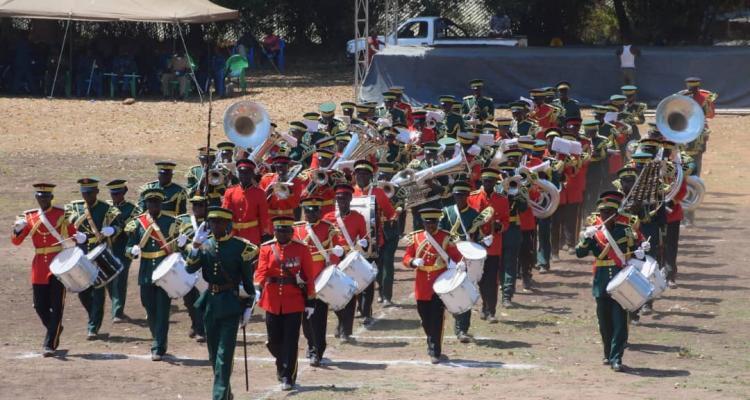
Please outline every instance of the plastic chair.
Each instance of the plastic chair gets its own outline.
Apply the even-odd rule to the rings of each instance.
[[[186,76],[188,77],[188,81],[186,87],[185,98],[189,97],[192,93],[193,85],[193,72],[198,70],[198,66],[188,54],[188,60],[191,68],[186,71]],[[174,94],[174,93],[179,91],[179,80],[175,79],[170,81],[170,93]]]
[[[241,89],[243,94],[245,94],[247,86],[246,75],[246,70],[249,66],[247,59],[241,55],[236,54],[228,58],[225,64],[226,77],[229,79],[230,83],[234,77],[236,78]]]

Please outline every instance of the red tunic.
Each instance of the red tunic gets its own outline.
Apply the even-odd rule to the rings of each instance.
[[[540,131],[543,137],[536,137],[540,139],[544,139],[543,135],[546,130],[550,128],[557,127],[557,119],[555,115],[555,108],[547,103],[543,103],[536,108],[533,112],[529,114],[529,118],[535,120],[541,129]]]
[[[383,226],[384,222],[394,220],[397,216],[390,200],[382,188],[377,187],[373,187],[370,193],[370,186],[361,189],[358,185],[355,185],[353,194],[355,197],[362,196],[366,196],[370,194],[375,196],[375,200],[378,216],[377,216],[380,228],[377,234],[378,235],[377,242],[379,246],[383,245],[385,243],[382,226]]]
[[[410,105],[406,103],[400,101],[394,103],[394,107],[398,108],[406,114],[407,124],[408,127],[411,127],[413,123],[412,109]]]
[[[704,110],[705,116],[708,120],[714,118],[715,114],[715,106],[713,102],[706,104],[708,99],[712,94],[712,92],[703,89],[699,89],[696,94],[692,95],[692,99],[698,103]]]
[[[21,244],[28,235],[31,235],[33,245],[35,249],[35,255],[32,261],[31,278],[31,284],[48,284],[51,273],[49,267],[52,261],[59,252],[63,249],[62,244],[56,244],[58,241],[40,220],[38,209],[25,212],[24,218],[28,224],[18,234],[11,232],[11,240],[13,244],[17,246]],[[52,207],[44,212],[51,225],[55,228],[62,238],[66,238],[74,235],[76,231],[75,227],[66,221],[64,209],[57,207]]]
[[[312,257],[313,265],[313,274],[312,279],[314,280],[323,270],[327,266],[324,254],[319,251],[314,242],[310,237],[306,228],[307,222],[298,222],[294,228],[294,239],[295,239],[307,245]],[[336,229],[334,225],[327,221],[322,220],[311,226],[312,230],[321,244],[324,250],[329,250],[338,243]],[[328,251],[329,260],[331,264],[337,264],[339,260],[334,254]]]
[[[259,304],[264,310],[273,314],[286,314],[304,311],[305,298],[315,298],[314,275],[314,268],[312,258],[308,247],[300,242],[292,240],[285,245],[280,245],[275,239],[263,244],[259,249],[258,265],[255,275],[255,282],[263,288]],[[273,278],[294,278],[299,272],[307,284],[307,294],[303,292],[296,283],[272,283]],[[278,261],[272,249],[276,248],[279,255]]]
[[[287,199],[279,199],[275,194],[270,196],[268,201],[269,217],[279,216],[277,215],[293,216],[294,209],[298,207],[301,197],[302,192],[305,188],[304,181],[296,176],[292,182],[293,186],[290,195]],[[274,183],[278,181],[278,175],[275,173],[270,173],[263,176],[260,181],[259,186],[264,192]],[[270,220],[267,225],[270,226]]]
[[[436,279],[444,272],[447,267],[446,263],[442,258],[434,247],[428,242],[424,231],[420,230],[411,234],[410,239],[410,243],[407,247],[403,259],[403,265],[410,268],[415,268],[410,264],[413,259],[420,258],[424,260],[424,266],[417,268],[414,289],[415,287],[415,298],[419,301],[429,301],[432,297],[434,293],[432,286]],[[450,234],[443,230],[438,230],[433,236],[436,242],[441,245],[451,260],[458,263],[462,258],[461,254],[450,240]]]
[[[309,196],[319,197],[323,200],[321,208],[321,215],[325,216],[327,213],[335,211],[335,191],[332,186],[328,185],[320,186],[319,184],[312,193],[309,193],[305,190],[302,195],[303,198]],[[309,178],[305,183],[305,187],[310,184]]]
[[[683,209],[681,203],[687,194],[687,182],[683,179],[681,186],[677,193],[673,199],[673,204],[671,208],[671,212],[668,212],[666,217],[667,223],[678,222],[682,220],[684,216]],[[678,168],[681,166],[677,166]]]
[[[364,217],[356,211],[350,210],[349,214],[341,217],[341,219],[350,238],[355,246],[358,239],[365,238],[368,234]],[[344,248],[347,253],[350,249],[343,232],[343,228],[338,224],[335,210],[325,215],[323,219],[330,222],[335,225],[341,234],[337,235],[337,243]]]
[[[254,186],[243,189],[241,185],[237,184],[230,187],[225,191],[222,203],[222,207],[229,209],[233,212],[233,222],[232,227],[234,235],[244,238],[257,246],[261,243],[262,234],[272,234],[271,227],[269,223],[269,215],[265,192],[259,188]]]
[[[488,255],[496,255],[498,256],[502,254],[502,232],[508,228],[509,224],[509,215],[510,211],[509,204],[507,197],[494,192],[488,197],[483,187],[478,190],[473,192],[468,199],[468,204],[480,212],[489,206],[494,209],[493,218],[495,226],[499,225],[503,228],[498,232],[494,232],[492,224],[485,224],[481,229],[483,235],[488,235],[491,233],[493,237],[493,241],[490,247],[487,249]]]
[[[589,164],[585,163],[581,168],[575,168],[571,166],[566,166],[564,171],[566,177],[566,181],[561,198],[564,192],[564,202],[561,201],[562,204],[577,204],[583,202],[583,196],[586,186],[586,177],[588,165]]]
[[[528,208],[524,211],[520,213],[519,217],[520,223],[520,227],[521,231],[531,231],[536,229],[536,218],[533,213],[533,210],[530,204],[529,204]],[[540,195],[537,189],[532,187],[529,191],[529,198],[533,200],[539,200]]]

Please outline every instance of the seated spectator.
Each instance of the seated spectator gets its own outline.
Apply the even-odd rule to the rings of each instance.
[[[498,37],[507,38],[511,37],[512,33],[511,28],[511,21],[508,15],[499,10],[496,14],[492,16],[490,23],[490,30],[489,37]]]
[[[272,30],[268,29],[266,32],[261,45],[263,52],[267,58],[274,60],[274,61],[278,59],[279,54],[281,50],[281,41],[280,37],[274,34]]]
[[[170,96],[170,83],[175,80],[177,80],[179,84],[179,96],[184,99],[187,95],[187,90],[189,82],[190,65],[187,57],[183,55],[174,54],[168,62],[166,70],[161,74],[161,84],[162,94],[165,98]]]
[[[75,69],[75,95],[78,97],[91,96],[92,92],[97,97],[103,96],[103,88],[101,64],[91,48],[87,48],[84,55],[76,58]]]

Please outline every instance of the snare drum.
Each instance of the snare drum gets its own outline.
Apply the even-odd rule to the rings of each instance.
[[[467,273],[451,267],[441,274],[433,284],[433,289],[440,298],[449,312],[453,314],[460,314],[470,310],[480,297],[479,291],[475,284],[471,281]]]
[[[315,290],[318,297],[327,304],[335,311],[339,311],[345,307],[357,292],[357,283],[334,265],[331,265],[324,269],[315,280]]]
[[[186,264],[184,259],[180,253],[172,253],[161,262],[154,271],[152,275],[152,280],[154,284],[160,287],[167,293],[170,298],[175,299],[182,298],[194,287],[197,280],[197,275],[188,273],[185,268]]]
[[[608,284],[606,289],[608,294],[615,300],[625,309],[629,311],[636,311],[646,303],[651,297],[654,290],[653,286],[645,276],[634,265],[628,265],[616,275]]]
[[[55,256],[50,265],[50,270],[63,284],[67,290],[76,293],[82,292],[94,284],[97,278],[99,272],[97,266],[85,256],[84,252],[79,247],[71,247],[63,250]]]
[[[374,263],[370,263],[359,251],[351,251],[338,265],[338,269],[355,281],[357,285],[357,290],[356,294],[358,294],[365,290],[375,279],[377,274],[377,269]]]
[[[86,255],[86,257],[98,266],[98,276],[94,285],[96,289],[103,287],[111,281],[125,268],[119,259],[115,257],[105,243],[101,243]]]
[[[479,244],[468,241],[460,241],[456,243],[457,250],[463,255],[463,260],[466,265],[469,278],[472,282],[477,283],[481,278],[483,273],[484,263],[487,256],[487,252],[485,248]]]

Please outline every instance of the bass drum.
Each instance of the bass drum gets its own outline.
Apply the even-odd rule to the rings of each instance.
[[[334,311],[338,311],[344,308],[351,300],[357,291],[357,283],[351,278],[345,274],[334,265],[331,265],[324,269],[315,280],[315,289],[317,296],[331,307]]]
[[[90,260],[96,264],[98,268],[98,276],[94,286],[97,288],[103,287],[113,280],[119,273],[123,271],[124,267],[119,259],[112,254],[106,243],[102,243],[90,251],[86,256]]]
[[[653,286],[649,281],[639,270],[635,265],[628,265],[616,275],[608,284],[606,289],[607,293],[625,309],[629,311],[634,312],[641,308],[652,296],[654,290]]]
[[[453,314],[461,314],[470,310],[478,300],[480,296],[479,290],[476,286],[470,279],[466,272],[454,268],[450,268],[443,272],[436,280],[433,284],[433,289],[440,298],[449,312]]]
[[[89,260],[81,249],[77,247],[72,247],[63,250],[55,256],[50,265],[50,270],[63,284],[68,290],[75,293],[79,293],[87,289],[93,285],[97,279],[99,272],[98,268],[93,262]]]

